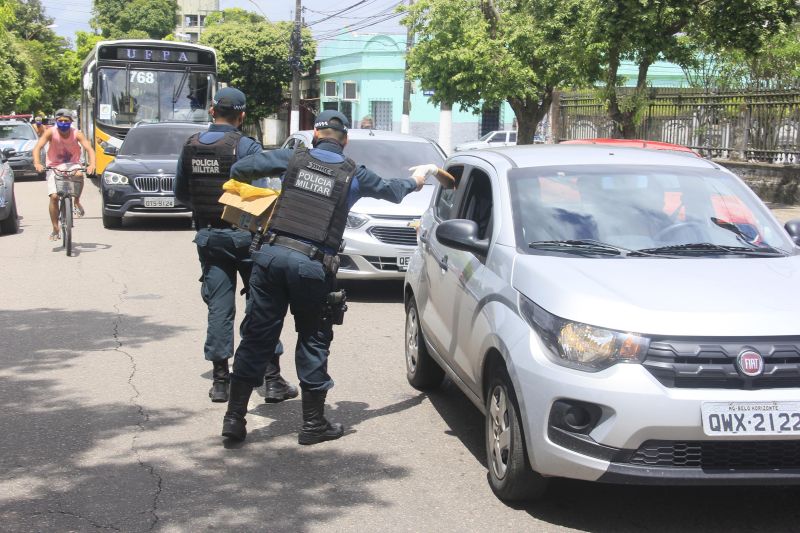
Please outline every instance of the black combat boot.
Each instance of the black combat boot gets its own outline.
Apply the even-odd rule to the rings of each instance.
[[[212,402],[227,402],[229,395],[229,370],[228,359],[217,361],[213,361],[213,371],[212,375],[213,381],[211,389],[209,391],[209,396]]]
[[[330,440],[334,440],[342,437],[344,430],[343,426],[338,423],[330,423],[324,416],[324,408],[327,391],[307,391],[303,390],[302,395],[303,425],[298,437],[298,443],[302,445],[310,445]]]
[[[265,382],[265,397],[264,399],[266,403],[278,403],[288,399],[294,398],[298,396],[298,391],[297,387],[291,385],[280,376],[275,379],[270,379]]]
[[[245,417],[247,412],[249,399],[253,389],[252,385],[235,379],[230,379],[230,398],[228,401],[228,408],[223,420],[222,436],[238,441],[243,441],[247,435]]]

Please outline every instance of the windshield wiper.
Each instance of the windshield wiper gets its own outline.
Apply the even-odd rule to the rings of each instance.
[[[655,255],[660,254],[674,255],[678,254],[685,255],[711,255],[730,254],[753,256],[784,256],[785,254],[777,250],[763,249],[758,249],[751,247],[725,246],[706,242],[701,243],[690,243],[635,250],[638,252]]]
[[[174,105],[178,100],[181,93],[189,75],[191,71],[191,68],[187,67],[184,72],[181,78],[179,83],[174,90],[172,100],[173,108],[174,112]]]
[[[710,220],[716,225],[721,228],[729,231],[735,234],[740,242],[741,242],[752,249],[758,251],[764,251],[773,254],[787,255],[789,253],[784,250],[778,249],[767,244],[754,244],[747,235],[735,224],[715,217],[711,217]]]
[[[528,244],[529,248],[543,250],[576,251],[586,253],[594,253],[610,255],[619,255],[624,256],[633,251],[613,245],[590,239],[582,239],[580,240],[563,240],[533,241]]]

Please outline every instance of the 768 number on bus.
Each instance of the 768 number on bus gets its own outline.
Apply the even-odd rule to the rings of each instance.
[[[130,82],[133,82],[141,84],[151,84],[155,83],[155,72],[139,71],[130,71]]]

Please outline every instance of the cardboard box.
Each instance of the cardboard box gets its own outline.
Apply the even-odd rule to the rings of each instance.
[[[257,232],[261,226],[262,231],[271,214],[278,196],[274,195],[247,199],[243,199],[236,193],[226,192],[219,198],[219,202],[225,205],[222,216],[222,219],[242,229],[248,230],[252,232]]]

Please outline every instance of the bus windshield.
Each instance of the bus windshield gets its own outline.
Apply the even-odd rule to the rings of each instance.
[[[130,126],[140,121],[153,122],[181,121],[202,123],[209,120],[207,110],[211,104],[212,89],[215,85],[215,78],[213,74],[187,71],[165,71],[111,68],[103,68],[99,70],[97,121],[116,126]]]

